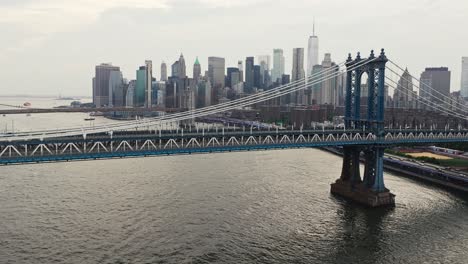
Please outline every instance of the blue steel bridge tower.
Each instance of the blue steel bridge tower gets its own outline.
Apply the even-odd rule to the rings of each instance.
[[[345,113],[345,125],[346,129],[351,129],[361,130],[366,135],[372,133],[377,140],[385,138],[384,125],[385,77],[385,69],[387,60],[383,48],[380,54],[377,58],[372,50],[369,58],[361,58],[358,52],[356,59],[352,59],[350,53],[346,63],[347,71],[346,82]],[[376,143],[375,145],[361,146],[343,146],[343,164],[341,176],[336,182],[331,185],[331,192],[358,202],[374,207],[388,205],[394,205],[395,202],[394,195],[385,187],[383,175],[383,164],[384,148]],[[362,109],[361,102],[362,89],[361,84],[365,73],[367,77],[367,109]],[[362,179],[360,171],[360,161],[364,159],[364,173]]]

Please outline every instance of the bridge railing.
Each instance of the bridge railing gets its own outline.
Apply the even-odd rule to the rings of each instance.
[[[191,153],[198,152],[233,151],[241,150],[295,148],[358,145],[367,146],[409,144],[468,141],[468,132],[454,132],[450,131],[434,133],[433,131],[421,131],[417,133],[410,131],[387,132],[383,139],[379,139],[373,133],[335,131],[335,133],[324,133],[324,131],[283,131],[281,132],[234,133],[216,134],[208,134],[136,135],[129,137],[121,136],[117,137],[105,136],[90,138],[73,138],[30,142],[26,141],[0,145],[0,162],[5,164],[24,161],[26,162],[77,159],[154,155]]]

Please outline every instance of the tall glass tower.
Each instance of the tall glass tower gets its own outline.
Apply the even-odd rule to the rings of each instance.
[[[306,75],[309,76],[312,74],[313,68],[314,65],[318,65],[319,58],[318,52],[319,46],[319,42],[318,38],[315,34],[315,23],[314,21],[313,30],[313,35],[309,37],[308,43],[307,66],[307,70]]]
[[[462,57],[461,79],[461,85],[460,89],[461,93],[461,96],[465,98],[468,98],[468,57]]]
[[[272,81],[275,82],[282,78],[283,73],[284,75],[285,67],[285,60],[282,49],[274,49],[273,52],[273,64],[272,77]]]

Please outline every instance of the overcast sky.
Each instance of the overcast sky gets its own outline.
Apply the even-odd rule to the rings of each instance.
[[[452,72],[452,90],[459,90],[460,84],[461,56],[468,56],[468,0],[352,0],[142,0],[0,0],[0,73],[1,78],[0,95],[12,94],[91,95],[91,80],[94,74],[94,66],[102,62],[110,62],[121,67],[125,78],[134,79],[136,69],[147,59],[153,60],[155,76],[160,79],[160,64],[164,59],[169,65],[183,53],[186,59],[187,71],[190,75],[195,57],[199,56],[203,71],[207,70],[207,56],[225,57],[227,66],[233,66],[248,56],[272,54],[272,48],[282,48],[285,52],[287,73],[291,70],[291,56],[293,47],[307,47],[308,36],[312,34],[313,16],[316,21],[316,32],[319,37],[320,62],[325,52],[330,52],[335,63],[344,61],[348,52],[360,51],[366,55],[373,49],[385,48],[389,58],[407,68],[417,78],[426,66],[448,66]]]

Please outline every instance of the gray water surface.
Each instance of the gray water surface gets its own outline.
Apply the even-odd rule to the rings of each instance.
[[[108,160],[0,167],[0,263],[468,263],[468,198],[419,182],[385,173],[386,186],[396,195],[396,209],[369,209],[329,195],[330,184],[341,174],[341,161],[339,157],[314,149],[270,151]]]

